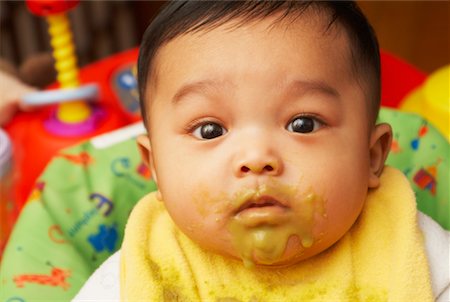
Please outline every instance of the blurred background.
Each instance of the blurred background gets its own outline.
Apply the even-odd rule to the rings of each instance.
[[[376,31],[381,47],[386,50],[404,59],[417,67],[423,71],[429,73],[442,66],[450,63],[450,1],[357,1]]]
[[[446,1],[357,1],[376,30],[382,48],[406,60],[423,71],[429,73],[442,66],[450,63],[449,33],[450,27],[449,21],[450,7],[450,2]],[[163,3],[163,1],[82,1],[70,14],[80,66],[118,52],[138,45],[140,38],[149,22]],[[44,19],[33,15],[27,10],[24,1],[10,1],[0,0],[0,58],[18,68],[26,69],[33,57],[43,53],[51,53],[47,31],[47,26]]]

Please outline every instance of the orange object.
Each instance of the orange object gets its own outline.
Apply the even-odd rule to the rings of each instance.
[[[50,274],[25,274],[14,276],[13,280],[18,288],[23,288],[28,283],[32,283],[40,285],[51,286],[55,287],[58,286],[67,291],[70,287],[70,284],[66,280],[71,274],[71,270],[64,270],[56,267],[51,270]]]
[[[64,158],[69,161],[75,164],[83,166],[86,166],[94,162],[93,158],[87,152],[83,151],[81,153],[77,155],[61,153],[57,154],[56,157],[60,157]]]

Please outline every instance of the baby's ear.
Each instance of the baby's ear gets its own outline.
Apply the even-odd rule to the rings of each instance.
[[[369,183],[368,181],[369,188],[378,188],[380,181],[379,179],[381,174],[387,157],[391,146],[392,136],[392,130],[389,124],[383,123],[375,126],[371,133],[370,142],[370,155],[369,178]]]
[[[138,146],[143,162],[147,165],[151,172],[151,175],[156,184],[158,182],[157,181],[154,164],[153,160],[152,151],[151,147],[150,140],[147,134],[142,134],[137,137],[137,142]]]

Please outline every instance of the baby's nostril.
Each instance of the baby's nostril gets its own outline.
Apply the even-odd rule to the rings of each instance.
[[[268,172],[273,171],[273,167],[269,165],[267,165],[263,168],[265,169],[263,170],[270,171]]]
[[[244,166],[242,168],[241,166],[241,171],[245,173],[249,171],[250,169],[248,167]]]

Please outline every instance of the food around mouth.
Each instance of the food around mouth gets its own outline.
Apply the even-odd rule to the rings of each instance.
[[[290,237],[296,237],[300,243],[296,253],[301,254],[315,243],[316,239],[313,235],[313,230],[315,223],[315,217],[319,215],[325,217],[324,210],[324,203],[323,199],[318,197],[315,193],[310,192],[299,195],[295,194],[295,199],[290,199],[295,200],[295,204],[290,204],[289,202],[266,195],[257,197],[245,194],[246,199],[241,199],[236,211],[229,223],[228,228],[231,235],[233,243],[240,255],[246,267],[251,268],[256,264],[261,265],[271,265],[282,262],[282,258],[286,251]]]

